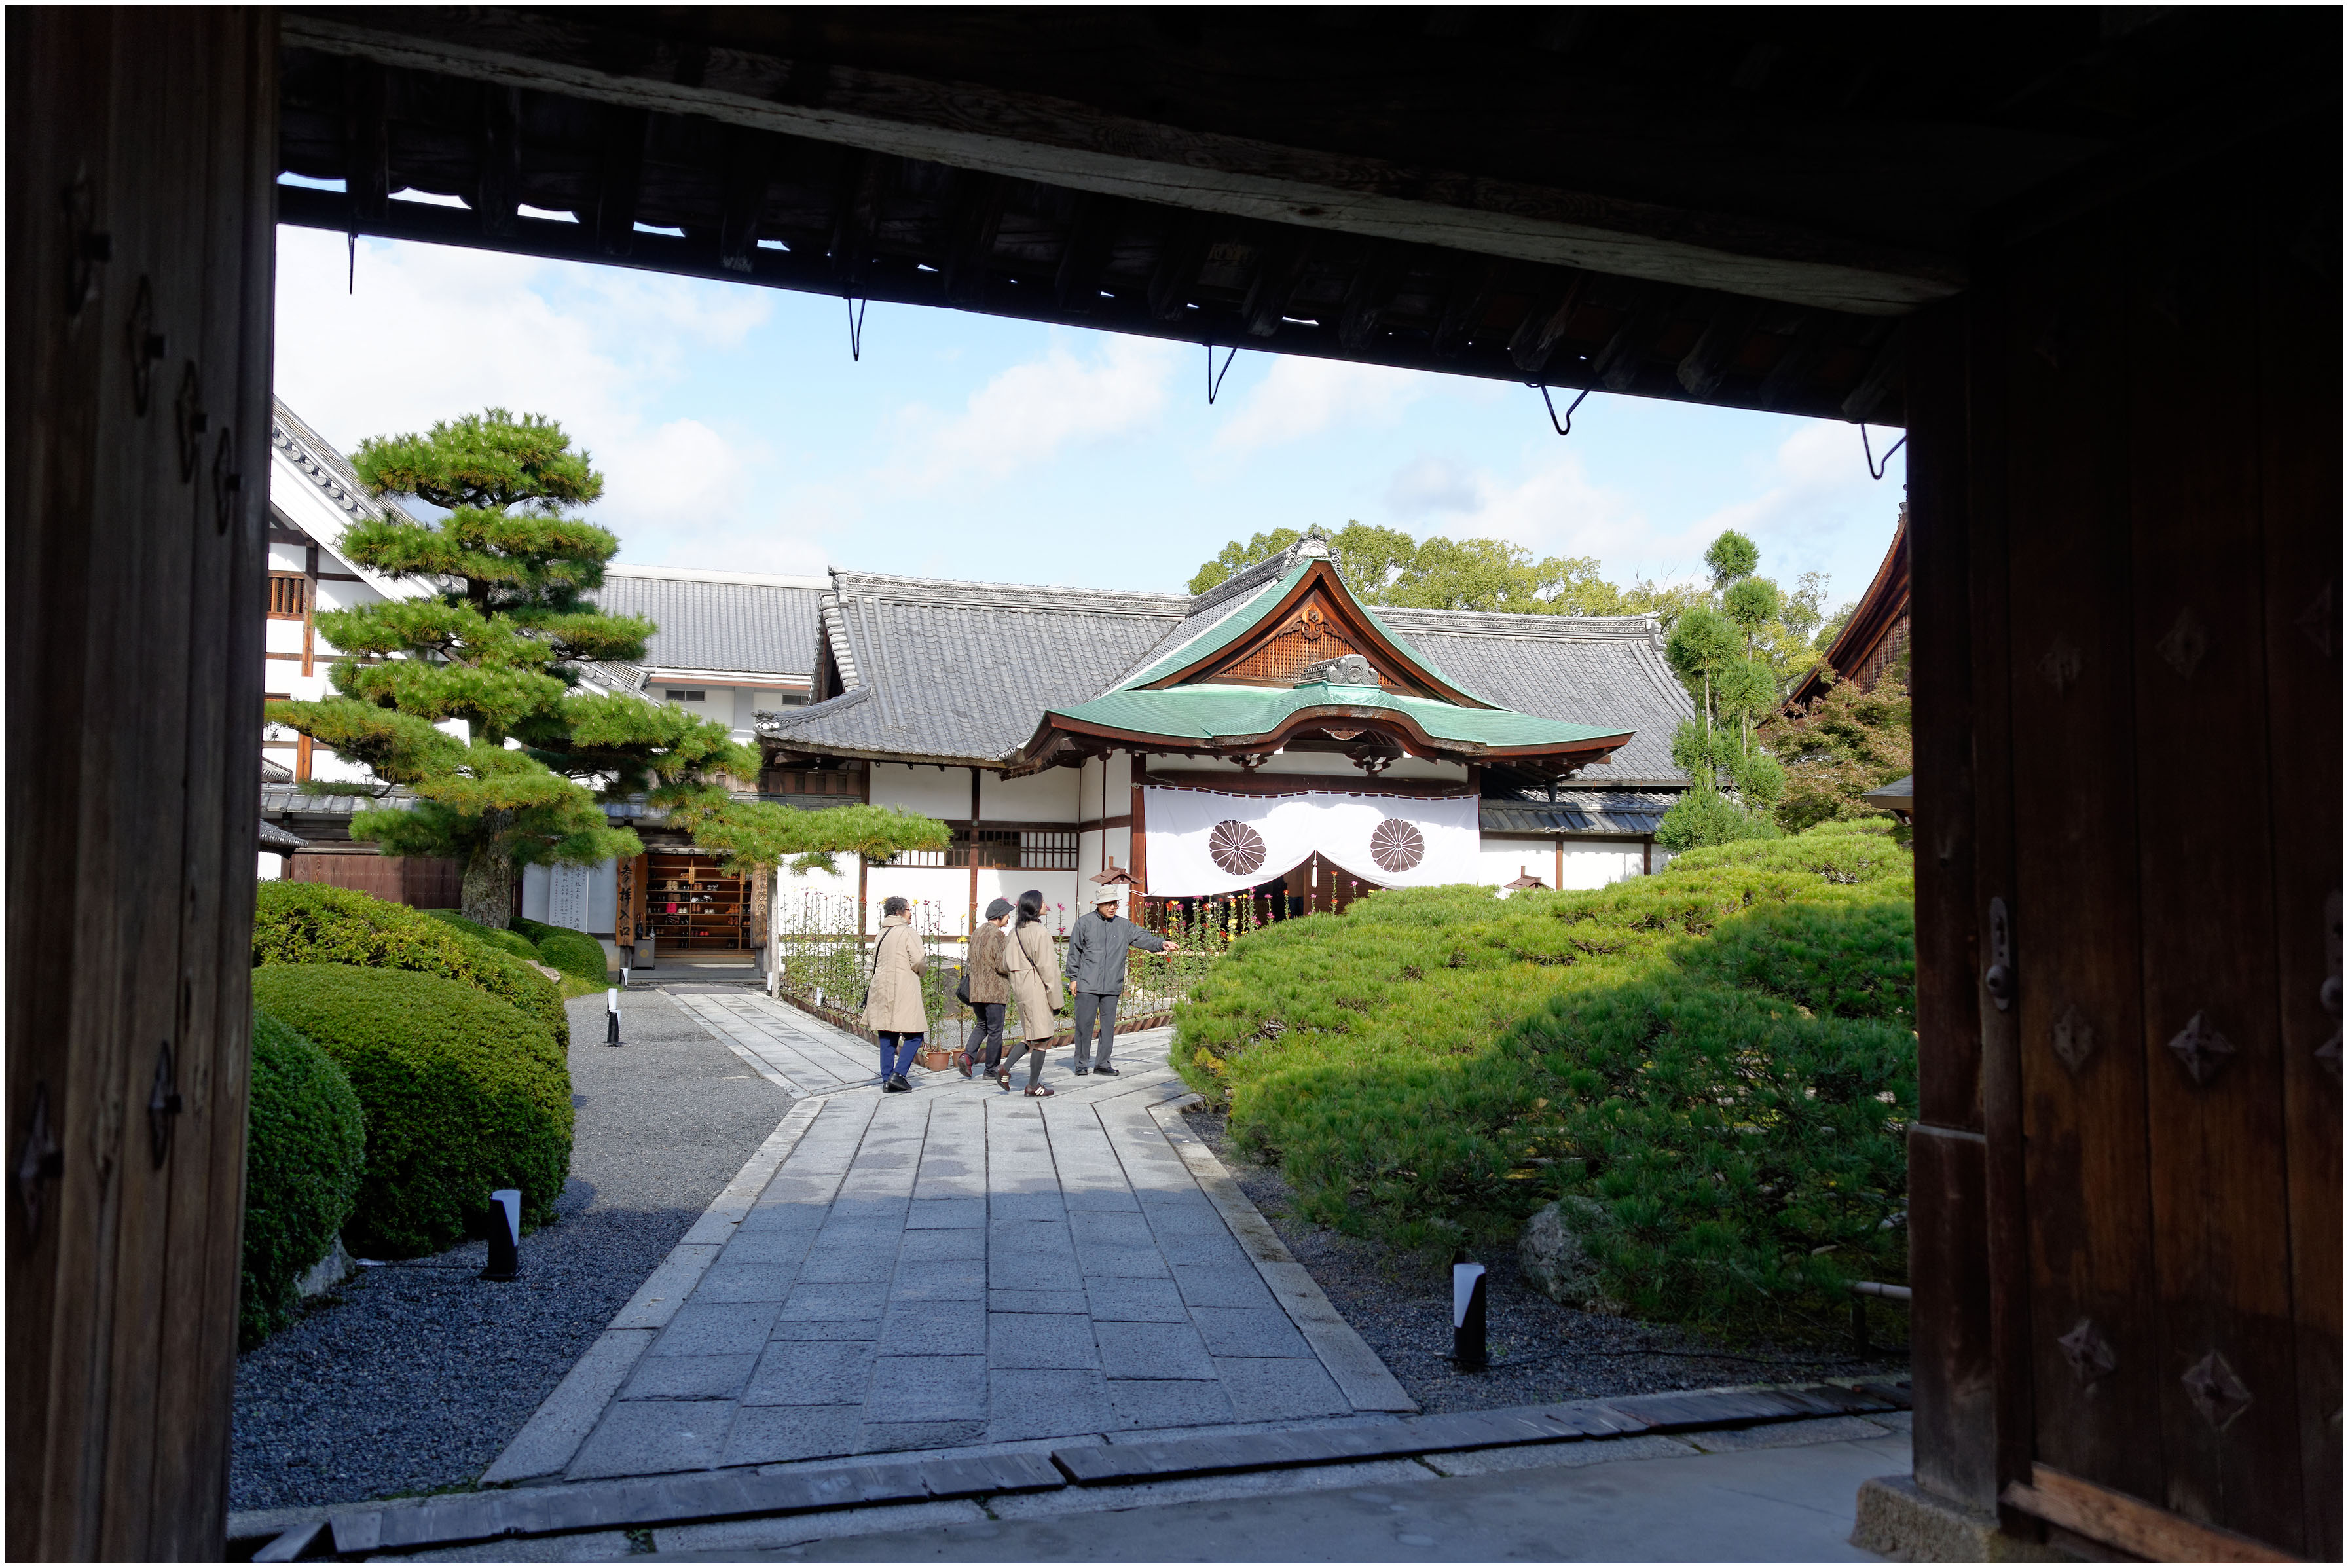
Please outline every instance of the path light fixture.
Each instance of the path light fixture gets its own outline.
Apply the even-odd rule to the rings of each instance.
[[[520,1277],[518,1246],[521,1191],[515,1189],[501,1189],[491,1191],[488,1264],[479,1277],[486,1281],[509,1282]]]
[[[616,1047],[622,1046],[619,988],[608,988],[607,993],[607,1037],[604,1043],[608,1047]]]
[[[1487,1292],[1485,1265],[1468,1260],[1464,1250],[1455,1253],[1453,1278],[1454,1365],[1461,1371],[1481,1371],[1488,1366],[1487,1337]]]

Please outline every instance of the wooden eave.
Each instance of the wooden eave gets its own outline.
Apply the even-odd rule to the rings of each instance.
[[[1254,626],[1237,640],[1200,655],[1167,674],[1144,682],[1136,690],[1161,690],[1179,686],[1207,683],[1276,687],[1291,685],[1288,680],[1232,673],[1262,647],[1285,633],[1308,599],[1322,602],[1342,634],[1355,640],[1355,649],[1370,658],[1388,689],[1470,708],[1491,709],[1496,706],[1453,685],[1379,627],[1346,589],[1332,561],[1321,558],[1313,562],[1278,602],[1257,616]]]
[[[1016,777],[1055,767],[1077,765],[1088,757],[1118,749],[1231,758],[1268,756],[1302,736],[1340,727],[1355,733],[1346,744],[1359,747],[1360,738],[1374,734],[1392,743],[1399,752],[1431,760],[1468,763],[1509,762],[1535,767],[1550,761],[1562,776],[1605,762],[1633,737],[1629,731],[1560,744],[1500,746],[1433,737],[1404,713],[1392,708],[1322,705],[1297,710],[1273,729],[1257,734],[1220,737],[1211,742],[1117,727],[1047,711],[1034,735],[1004,769],[1005,777]]]
[[[1807,702],[1821,694],[1824,685],[1822,671],[1830,669],[1838,680],[1847,679],[1864,667],[1902,617],[1909,614],[1910,600],[1908,513],[1902,505],[1893,540],[1870,584],[1854,610],[1852,616],[1821,660],[1796,688],[1788,702]]]

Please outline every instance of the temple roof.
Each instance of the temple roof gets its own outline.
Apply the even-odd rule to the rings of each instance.
[[[938,580],[834,570],[817,642],[822,662],[814,705],[759,716],[760,738],[782,752],[1001,767],[1014,760],[1047,710],[1068,713],[1242,647],[1313,562],[1297,546],[1252,564],[1203,594],[1191,595]],[[1575,785],[1683,787],[1685,776],[1669,758],[1671,734],[1694,708],[1662,657],[1660,631],[1653,619],[1460,612],[1361,605],[1362,615],[1425,676],[1479,705],[1601,735],[1632,734],[1610,763],[1583,768]],[[1292,681],[1255,682],[1255,698],[1284,696]]]

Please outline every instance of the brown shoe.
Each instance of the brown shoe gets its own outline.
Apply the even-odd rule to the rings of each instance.
[[[1056,1091],[1047,1086],[1037,1085],[1027,1088],[1025,1092],[1029,1097],[1040,1098],[1052,1097]]]

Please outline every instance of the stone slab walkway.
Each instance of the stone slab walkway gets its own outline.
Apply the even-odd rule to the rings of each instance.
[[[786,1006],[749,993],[675,997],[736,1053],[804,1099],[485,1476],[486,1483],[633,1476],[876,1453],[1330,1418],[1416,1408],[1184,1125],[1177,1107],[1189,1092],[1168,1063],[1169,1030],[1119,1037],[1120,1077],[1075,1078],[1057,1049],[1045,1076],[1058,1094],[1037,1099],[952,1073],[922,1075],[913,1094],[880,1094],[868,1045]]]

